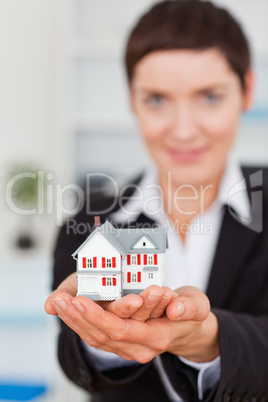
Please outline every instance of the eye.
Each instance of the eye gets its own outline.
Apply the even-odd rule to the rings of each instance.
[[[155,93],[156,94],[151,94],[147,97],[145,101],[149,106],[156,107],[160,106],[164,101],[164,99],[163,95]]]
[[[211,92],[207,92],[203,94],[203,100],[208,104],[215,104],[219,102],[221,100],[222,96],[218,94]]]

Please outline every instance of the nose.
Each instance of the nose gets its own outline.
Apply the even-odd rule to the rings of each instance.
[[[182,103],[175,106],[173,112],[172,120],[171,125],[171,132],[172,136],[178,140],[187,142],[187,141],[191,140],[195,137],[196,133],[196,125],[194,113],[190,105],[185,103]]]

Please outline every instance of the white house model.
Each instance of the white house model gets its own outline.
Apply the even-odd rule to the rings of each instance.
[[[136,228],[116,229],[110,222],[106,221],[103,225],[97,227],[82,244],[71,256],[77,261],[77,295],[89,297],[93,300],[113,300],[118,299],[126,294],[133,293],[139,294],[145,288],[153,284],[162,286],[163,280],[163,263],[165,250],[168,246],[166,230],[162,228]]]

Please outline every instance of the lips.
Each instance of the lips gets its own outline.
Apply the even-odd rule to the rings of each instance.
[[[208,149],[204,148],[199,148],[197,149],[182,150],[168,149],[167,151],[172,160],[173,160],[178,163],[192,163],[199,162],[204,156]]]

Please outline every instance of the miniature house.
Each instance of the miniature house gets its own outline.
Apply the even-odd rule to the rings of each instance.
[[[117,229],[107,221],[102,225],[97,227],[82,244],[71,256],[77,260],[77,295],[89,297],[93,300],[113,300],[118,299],[126,294],[133,293],[139,294],[145,288],[153,284],[162,286],[163,280],[163,263],[165,251],[168,247],[166,230],[162,228],[135,228]]]

